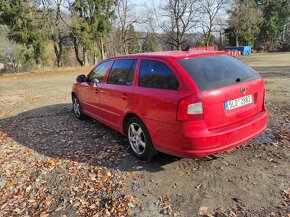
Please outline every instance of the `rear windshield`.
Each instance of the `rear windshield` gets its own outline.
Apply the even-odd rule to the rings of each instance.
[[[228,55],[217,55],[215,56],[209,56],[201,57],[189,58],[178,60],[179,64],[185,69],[202,92],[203,91],[213,89],[238,83],[256,79],[261,77],[254,70],[245,64],[238,60]]]

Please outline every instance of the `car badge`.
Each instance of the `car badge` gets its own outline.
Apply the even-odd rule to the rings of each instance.
[[[240,89],[242,94],[245,94],[246,93],[246,89],[243,85],[243,87],[240,88],[242,89]]]

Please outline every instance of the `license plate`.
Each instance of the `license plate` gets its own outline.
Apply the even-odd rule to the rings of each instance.
[[[252,102],[252,95],[248,95],[246,96],[232,100],[225,102],[224,105],[226,110],[231,110],[245,105],[253,103]]]

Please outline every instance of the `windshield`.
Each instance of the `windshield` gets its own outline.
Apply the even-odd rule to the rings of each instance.
[[[228,55],[216,55],[214,56],[210,56],[189,58],[178,60],[178,62],[188,73],[193,80],[197,85],[201,91],[203,91],[231,85],[236,83],[243,82],[256,79],[261,77],[254,70],[245,64],[238,60]]]

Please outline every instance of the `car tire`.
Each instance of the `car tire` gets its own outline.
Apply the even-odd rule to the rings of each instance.
[[[138,159],[146,161],[149,160],[158,153],[155,149],[152,143],[152,141],[148,131],[145,125],[139,118],[135,117],[130,117],[132,118],[129,118],[126,124],[126,136],[129,142],[129,144],[130,148],[133,153]]]
[[[87,116],[83,113],[79,100],[76,95],[73,95],[72,99],[73,111],[74,115],[80,120],[83,120],[87,118]]]

